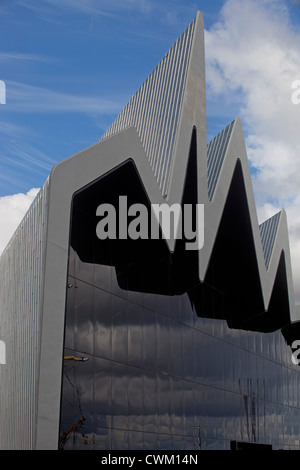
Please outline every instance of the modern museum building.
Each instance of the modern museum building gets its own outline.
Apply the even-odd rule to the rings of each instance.
[[[203,16],[199,13],[144,82],[100,140],[92,146],[57,164],[42,187],[0,258],[0,336],[2,352],[0,368],[0,449],[188,450],[279,449],[300,449],[300,372],[297,353],[298,339],[300,344],[300,311],[295,304],[286,215],[284,209],[259,225],[241,121],[238,117],[207,144],[206,97]],[[168,215],[170,224],[163,225]]]

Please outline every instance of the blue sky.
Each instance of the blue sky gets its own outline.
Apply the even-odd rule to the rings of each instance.
[[[6,84],[6,104],[0,104],[0,253],[6,244],[34,196],[49,174],[54,164],[97,142],[117,115],[182,32],[194,18],[199,9],[203,12],[205,24],[208,141],[237,116],[241,118],[245,135],[259,217],[264,220],[283,207],[287,209],[295,283],[300,286],[300,107],[291,102],[292,82],[300,79],[300,0],[36,0],[0,0],[0,79]]]
[[[98,141],[101,136],[116,116],[199,10],[204,14],[206,30],[212,28],[220,19],[220,10],[226,1],[140,0],[1,0],[0,5],[0,78],[6,85],[6,105],[0,105],[0,197],[30,190],[41,186],[55,163]],[[208,138],[212,137],[237,115],[239,108],[238,104],[231,100],[230,107],[226,103],[226,96],[217,96],[217,106],[208,93]],[[300,24],[297,3],[288,2],[294,25]],[[235,92],[238,100],[240,96],[238,88]]]
[[[215,21],[223,2],[164,1],[78,0],[9,0],[0,2],[0,79],[6,83],[6,105],[0,106],[0,196],[29,191],[33,187],[41,186],[55,163],[98,141],[112,121],[196,14],[198,8],[204,12],[207,26]]]

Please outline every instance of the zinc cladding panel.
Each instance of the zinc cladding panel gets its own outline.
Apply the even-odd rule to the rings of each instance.
[[[34,449],[35,437],[36,409],[38,392],[37,388],[38,382],[42,303],[44,262],[45,258],[46,232],[49,181],[47,180],[36,197],[0,258],[0,339],[6,343],[6,363],[0,365],[0,450]]]
[[[265,263],[266,268],[268,269],[273,249],[280,219],[281,212],[279,212],[264,222],[259,226],[262,245],[264,255]]]
[[[178,126],[180,118],[187,75],[195,27],[195,19],[174,44],[131,99],[103,136],[102,139],[109,137],[127,128],[134,126],[138,133],[153,171],[162,193],[166,194],[168,185]]]
[[[207,147],[207,165],[208,191],[209,199],[212,200],[214,193],[226,152],[231,134],[233,129],[234,121],[233,121],[215,137],[211,140]]]

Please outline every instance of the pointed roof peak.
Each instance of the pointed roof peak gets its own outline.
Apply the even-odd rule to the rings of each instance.
[[[175,153],[176,141],[180,124],[183,104],[190,62],[195,30],[200,11],[193,20],[175,42],[140,87],[105,133],[101,140],[109,137],[130,127],[135,127],[138,133],[155,176],[162,193],[166,193],[173,159]]]

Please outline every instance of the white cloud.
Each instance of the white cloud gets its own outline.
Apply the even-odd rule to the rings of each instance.
[[[206,50],[208,93],[221,103],[236,107],[238,93],[240,101],[239,112],[245,132],[249,161],[256,170],[253,183],[260,221],[272,215],[282,207],[286,209],[288,218],[292,261],[294,275],[296,299],[300,302],[300,132],[300,105],[293,104],[292,99],[293,90],[292,85],[295,80],[300,79],[300,32],[293,27],[286,4],[282,1],[228,0],[221,11],[220,21],[206,32]]]
[[[0,255],[8,243],[31,204],[39,190],[40,189],[33,188],[26,193],[27,194],[22,193],[1,197],[0,198],[0,218],[1,222],[0,241]]]

